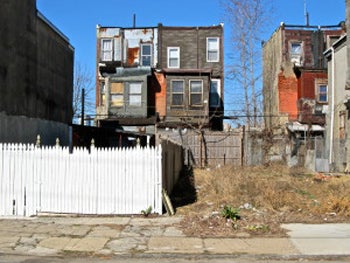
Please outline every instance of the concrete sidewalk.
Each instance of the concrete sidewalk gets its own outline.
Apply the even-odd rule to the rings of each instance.
[[[30,255],[39,256],[90,255],[103,256],[148,254],[209,255],[235,255],[243,254],[291,257],[325,255],[331,256],[338,255],[346,256],[350,255],[350,224],[335,224],[313,225],[291,224],[282,226],[290,231],[290,238],[202,238],[185,236],[178,226],[181,220],[178,216],[170,217],[162,216],[155,218],[125,217],[46,217],[22,218],[0,218],[0,253],[5,254]]]

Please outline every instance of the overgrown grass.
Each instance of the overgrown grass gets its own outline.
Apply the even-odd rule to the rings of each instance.
[[[266,216],[276,216],[280,222],[292,221],[313,222],[323,220],[330,215],[330,220],[336,220],[340,221],[349,219],[350,215],[350,176],[327,176],[326,180],[319,180],[314,173],[308,172],[300,168],[291,169],[282,165],[273,165],[269,166],[249,167],[232,167],[228,166],[221,168],[208,170],[194,169],[194,176],[195,186],[197,190],[197,201],[190,205],[178,209],[180,213],[189,213],[217,211],[222,210],[224,206],[239,207],[247,203],[257,211],[261,211]]]

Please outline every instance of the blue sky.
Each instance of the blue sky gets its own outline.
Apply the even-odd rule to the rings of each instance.
[[[229,25],[225,16],[222,4],[225,0],[154,0],[150,1],[142,0],[37,0],[37,9],[67,36],[75,49],[75,60],[84,65],[94,74],[96,54],[96,25],[109,26],[132,27],[133,23],[133,15],[136,14],[136,26],[157,26],[158,23],[168,26],[207,26],[224,22],[225,24],[225,51],[227,54],[232,51],[229,46],[230,34]],[[267,40],[282,21],[288,24],[305,24],[304,7],[305,1],[309,15],[309,20],[311,25],[334,25],[345,19],[345,0],[275,0],[271,0],[274,6],[274,11],[271,15],[271,25],[265,29],[266,34],[262,40]]]

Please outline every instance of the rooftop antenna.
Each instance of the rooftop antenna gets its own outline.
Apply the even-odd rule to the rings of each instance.
[[[136,28],[136,14],[133,14],[133,28]]]
[[[307,5],[306,0],[304,0],[304,13],[306,21],[306,26],[309,26],[309,14],[307,10]]]

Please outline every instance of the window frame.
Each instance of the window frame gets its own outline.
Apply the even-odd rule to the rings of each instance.
[[[128,82],[128,106],[131,107],[139,108],[142,107],[142,82],[138,81],[131,81],[133,82]],[[131,88],[133,84],[139,84],[139,89],[140,87],[139,93],[133,92],[132,94],[131,89]],[[130,98],[133,97],[139,97],[139,104],[131,104],[130,101],[131,101]]]
[[[170,79],[171,95],[171,106],[174,107],[184,107],[185,99],[185,80],[181,79],[172,79],[171,81]],[[174,92],[173,85],[174,82],[182,82],[182,92]],[[180,95],[178,94],[182,94],[182,104],[174,104],[174,95]]]
[[[201,79],[190,79],[189,82],[189,105],[192,107],[202,107],[203,105],[203,80]],[[199,92],[192,92],[192,85],[190,85],[194,82],[200,82],[201,84],[201,91]],[[192,101],[192,94],[196,95],[200,94],[201,99],[199,104],[193,104]]]
[[[316,99],[317,103],[322,104],[327,104],[328,102],[328,83],[327,83],[323,81],[317,81],[316,79],[315,83]],[[323,95],[327,96],[326,97],[326,100],[322,100],[319,98]],[[326,89],[326,91],[321,92],[321,87],[325,87]]]
[[[213,108],[217,108],[221,106],[221,79],[211,79],[210,82],[209,99],[209,107]],[[213,94],[217,94],[218,96],[218,103],[216,104],[212,104],[212,99],[211,101],[212,95]],[[217,84],[217,88],[216,92],[212,92],[212,83],[213,83],[216,82]]]
[[[121,81],[117,82],[114,82],[110,83],[110,97],[109,104],[111,108],[121,108],[125,106],[125,99],[124,95],[125,91],[125,83]],[[120,92],[114,92],[113,88],[113,84],[115,84],[116,83],[120,83],[122,88],[122,91]],[[119,97],[123,99],[119,101],[121,102],[122,103],[119,103],[114,104],[113,101],[113,97]],[[118,100],[116,100],[117,102],[118,102]]]
[[[207,37],[206,40],[206,58],[207,62],[219,62],[220,60],[220,38],[218,37]],[[213,49],[209,47],[210,40],[213,40],[214,38],[217,42],[217,47]],[[209,54],[214,51],[211,50],[214,50],[217,54],[217,58],[215,59],[211,59]]]
[[[168,68],[180,68],[180,47],[167,47],[167,64]],[[172,49],[176,49],[178,54],[177,61],[177,65],[175,66],[171,66],[170,59],[171,59],[170,54]]]
[[[106,83],[103,81],[98,82],[100,83],[100,106],[106,106]]]
[[[107,61],[105,62],[113,61],[113,44],[114,46],[113,39],[111,38],[102,38],[100,44],[101,44],[100,61]],[[104,42],[108,42],[106,41],[110,42],[110,49],[104,49]],[[108,54],[106,53],[110,53],[109,59],[105,59],[105,54]]]
[[[153,63],[152,58],[153,54],[152,45],[151,43],[142,43],[140,47],[141,47],[140,58],[140,65],[143,66],[149,66],[151,67],[152,65],[152,61]],[[145,46],[149,46],[150,48],[150,54],[148,55],[143,54],[143,47]],[[150,64],[148,65],[144,65],[143,60],[144,57],[149,57]]]

